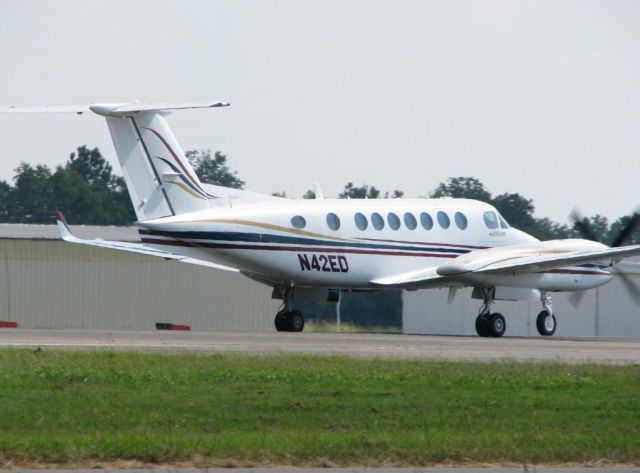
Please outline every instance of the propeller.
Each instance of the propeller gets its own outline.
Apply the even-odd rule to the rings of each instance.
[[[622,227],[611,243],[610,248],[623,246],[625,242],[631,235],[640,222],[640,212],[636,210]],[[594,241],[600,241],[588,219],[586,218],[576,209],[572,212],[570,217],[574,224],[574,227],[583,238]],[[619,270],[615,272],[619,277],[623,285],[636,304],[640,306],[640,286],[630,277],[628,273]],[[576,291],[569,296],[569,302],[574,306],[578,306],[584,295],[585,291]]]

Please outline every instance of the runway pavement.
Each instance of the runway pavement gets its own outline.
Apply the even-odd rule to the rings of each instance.
[[[313,355],[338,355],[360,357],[409,358],[416,359],[492,361],[503,360],[534,361],[552,361],[573,363],[640,364],[640,338],[610,339],[569,339],[536,337],[528,338],[505,337],[496,339],[476,337],[368,334],[288,333],[227,333],[162,331],[148,332],[120,331],[78,331],[11,329],[0,329],[0,346],[74,350],[103,349],[143,351],[225,353],[236,353],[257,355],[294,353]]]
[[[362,467],[344,468],[316,468],[294,467],[276,467],[269,468],[232,468],[233,473],[272,473],[276,472],[293,473],[324,473],[328,470],[341,473],[580,473],[586,471],[590,473],[640,473],[640,467],[540,467],[532,466],[510,467],[495,467],[491,466],[481,467],[462,467],[402,468],[366,468]],[[227,468],[161,468],[140,469],[126,469],[126,473],[227,473],[231,470]],[[122,471],[121,469],[88,469],[58,470],[53,470],[57,473],[116,473]],[[11,469],[11,473],[41,473],[43,470]]]

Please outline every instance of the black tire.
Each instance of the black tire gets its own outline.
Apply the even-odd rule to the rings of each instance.
[[[285,310],[282,310],[277,313],[275,317],[274,322],[275,327],[278,332],[288,331],[288,318],[289,312]]]
[[[475,326],[477,334],[482,337],[490,337],[488,314],[482,314],[477,317],[476,320]]]
[[[294,332],[302,332],[304,329],[305,323],[304,319],[302,315],[299,311],[294,310],[289,313],[288,321],[288,325],[289,331]]]
[[[549,317],[550,313],[546,310],[542,310],[538,315],[536,321],[536,326],[539,333],[543,336],[552,336],[555,332],[557,328],[557,321],[554,314]]]
[[[499,313],[494,313],[489,315],[488,320],[488,324],[489,332],[490,336],[495,337],[502,337],[506,331],[506,321],[503,315]]]

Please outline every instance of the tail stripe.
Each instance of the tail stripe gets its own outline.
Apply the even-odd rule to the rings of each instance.
[[[170,210],[172,215],[176,215],[176,214],[172,205],[163,186],[159,176],[150,155],[146,145],[141,135],[140,131],[134,118],[130,117],[132,123],[144,150],[146,156],[155,176],[157,184],[160,188]]]
[[[177,167],[168,160],[159,156],[155,157],[168,165],[173,171],[177,173],[179,178],[183,181],[186,186],[191,189],[190,193],[194,193],[198,196],[202,198],[213,197],[208,194],[201,192],[198,188],[194,186],[192,182],[183,175]]]
[[[171,154],[184,173],[191,181],[192,185],[198,189],[201,193],[208,197],[213,198],[213,196],[209,194],[199,185],[199,181],[196,177],[192,176],[187,168],[183,164],[180,159],[174,151],[162,136],[161,134],[150,128],[145,127],[145,129],[151,131],[163,144]]]

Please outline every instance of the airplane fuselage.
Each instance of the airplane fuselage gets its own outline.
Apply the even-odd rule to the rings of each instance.
[[[517,246],[523,252],[568,252],[590,248],[599,249],[605,245],[583,240],[565,240],[561,243],[543,242],[510,226],[491,205],[474,200],[445,198],[441,199],[358,199],[280,200],[234,208],[233,206],[139,223],[141,240],[146,244],[179,252],[185,255],[231,265],[276,285],[355,289],[379,289],[375,281],[394,274],[416,271],[429,266],[437,267],[472,251],[509,247],[509,257],[514,257],[513,246]],[[464,283],[478,287],[522,287],[549,290],[579,290],[591,288],[607,283],[611,278],[611,274],[596,265],[582,265],[543,272],[504,276],[472,275]]]

